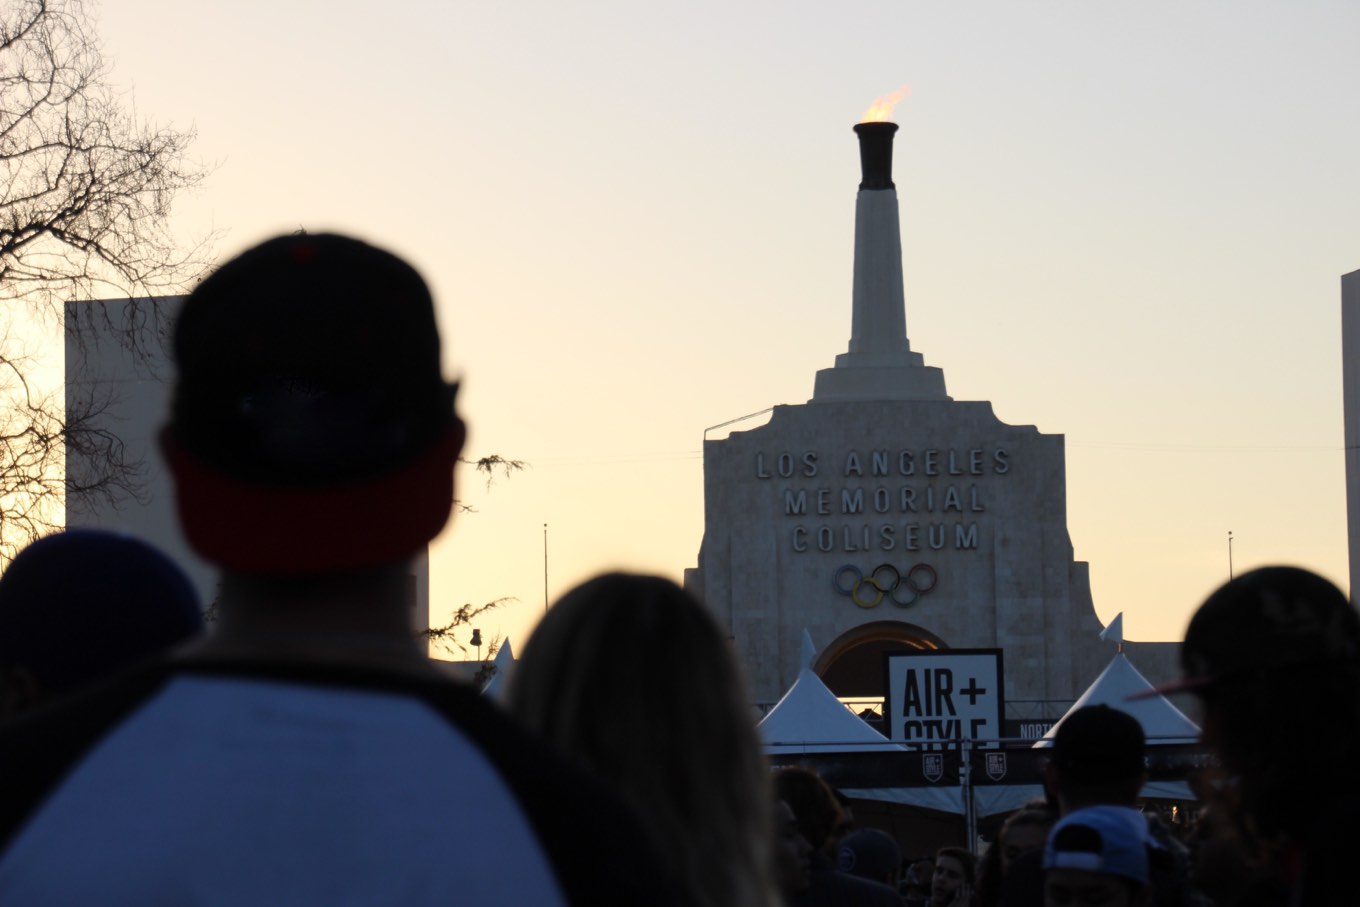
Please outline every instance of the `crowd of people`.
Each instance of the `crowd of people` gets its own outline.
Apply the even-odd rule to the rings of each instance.
[[[206,634],[196,593],[179,568],[145,543],[109,531],[73,530],[34,542],[0,576],[0,905],[315,904],[694,905],[698,907],[891,907],[1325,905],[1353,902],[1344,864],[1357,797],[1347,769],[1360,722],[1360,618],[1342,593],[1322,577],[1293,567],[1263,568],[1229,581],[1200,607],[1186,632],[1179,689],[1198,696],[1213,768],[1198,781],[1201,820],[1185,840],[1142,806],[1147,747],[1140,724],[1118,707],[1092,706],[1068,714],[1057,729],[1046,771],[1047,796],[1006,817],[979,860],[972,840],[907,855],[889,831],[855,823],[851,802],[808,765],[771,769],[761,751],[743,678],[724,633],[704,606],[668,579],[622,574],[603,575],[567,593],[539,624],[497,703],[435,669],[410,627],[404,563],[442,530],[454,502],[453,467],[465,438],[454,385],[443,379],[433,303],[423,279],[398,256],[347,236],[302,234],[269,240],[221,266],[187,297],[175,326],[175,394],[161,441],[186,539],[221,571],[217,625]]]

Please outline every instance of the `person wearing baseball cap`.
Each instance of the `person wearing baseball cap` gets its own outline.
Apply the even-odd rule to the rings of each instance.
[[[443,379],[433,301],[422,277],[401,258],[357,239],[329,233],[273,238],[221,266],[188,295],[177,318],[173,350],[177,374],[161,447],[175,484],[181,526],[194,549],[221,568],[218,627],[194,653],[156,665],[0,740],[0,903],[446,904],[545,904],[670,903],[660,863],[640,823],[611,794],[552,754],[471,688],[450,680],[432,666],[411,622],[407,563],[445,526],[454,500],[453,471],[465,434],[454,408],[457,385]]]
[[[1046,769],[1046,786],[1055,797],[1062,815],[1085,806],[1100,805],[1136,806],[1143,786],[1147,779],[1145,734],[1140,723],[1126,712],[1103,704],[1080,708],[1065,716],[1055,732]]]
[[[900,847],[893,836],[878,828],[866,827],[851,830],[841,839],[837,851],[837,868],[843,872],[895,887],[901,856]]]
[[[1149,902],[1149,866],[1146,823],[1135,811],[1115,807],[1093,806],[1074,811],[1058,821],[1049,834],[1043,853],[1045,907],[1068,907],[1099,904],[1105,907],[1141,907]]]
[[[1236,816],[1255,844],[1272,851],[1291,904],[1332,904],[1352,901],[1354,880],[1350,865],[1356,815],[1360,815],[1360,798],[1354,780],[1354,741],[1360,738],[1360,614],[1333,583],[1312,572],[1292,566],[1270,566],[1243,573],[1213,592],[1192,616],[1181,651],[1182,679],[1158,688],[1160,692],[1192,691],[1203,704],[1202,741],[1217,755],[1226,778],[1210,788],[1223,796],[1219,807]]]
[[[1193,903],[1188,850],[1159,823],[1154,823],[1138,809],[1141,790],[1147,778],[1145,733],[1138,719],[1119,709],[1102,704],[1078,708],[1064,717],[1055,734],[1046,771],[1046,784],[1062,818],[1093,807],[1124,815],[1131,825],[1141,828],[1144,841],[1149,847],[1150,885],[1155,904],[1178,905]],[[1045,901],[1041,854],[1033,853],[1017,858],[1008,877],[1001,900],[1002,907],[1030,907]]]

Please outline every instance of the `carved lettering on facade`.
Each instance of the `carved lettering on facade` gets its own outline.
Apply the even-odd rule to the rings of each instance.
[[[1007,447],[978,445],[961,447],[852,449],[836,451],[780,450],[756,453],[754,478],[777,483],[781,515],[790,521],[788,536],[793,552],[978,551],[981,533],[977,515],[987,513],[990,482],[1011,475],[1012,455]],[[823,476],[821,464],[834,463],[830,484],[803,484]]]

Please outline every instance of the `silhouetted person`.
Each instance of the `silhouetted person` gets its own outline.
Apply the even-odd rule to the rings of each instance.
[[[1006,876],[1016,861],[1027,854],[1041,852],[1049,831],[1056,820],[1056,814],[1045,806],[1024,808],[1010,815],[1002,824],[993,843],[987,850],[978,867],[978,882],[975,892],[975,907],[995,907],[1000,901]]]
[[[1189,883],[1188,855],[1184,847],[1169,837],[1161,826],[1155,825],[1138,809],[1140,793],[1147,779],[1145,734],[1139,722],[1126,712],[1102,704],[1075,710],[1064,718],[1056,733],[1046,769],[1045,786],[1058,805],[1060,817],[1086,807],[1105,806],[1124,810],[1134,824],[1143,826],[1148,846],[1152,899],[1160,907],[1179,907],[1196,902],[1197,898]],[[1004,883],[1001,904],[1005,907],[1032,907],[1043,902],[1042,861],[1036,852],[1016,859]]]
[[[911,861],[907,868],[898,887],[899,892],[906,907],[922,907],[930,901],[931,887],[935,866],[934,855],[927,855]]]
[[[1046,907],[1077,907],[1081,905],[1100,905],[1104,907],[1142,907],[1150,903],[1149,866],[1145,823],[1142,817],[1119,807],[1094,806],[1076,810],[1063,817],[1052,829],[1043,852]]]
[[[895,888],[901,857],[900,846],[891,835],[879,828],[866,828],[852,829],[842,837],[837,848],[837,867],[840,871],[871,880]]]
[[[901,901],[894,889],[838,870],[823,849],[835,831],[843,826],[844,814],[832,789],[813,771],[799,767],[787,767],[774,772],[775,795],[789,804],[797,818],[800,830],[813,849],[811,860],[811,882],[807,891],[789,898],[789,903],[798,907],[829,907],[834,904],[843,907],[900,907]]]
[[[1203,703],[1203,740],[1219,757],[1225,777],[1204,789],[1218,794],[1219,819],[1241,838],[1235,843],[1243,855],[1266,851],[1274,863],[1279,902],[1294,905],[1329,905],[1355,902],[1357,882],[1353,863],[1360,798],[1354,779],[1355,741],[1360,738],[1360,615],[1336,586],[1314,573],[1294,567],[1268,567],[1247,572],[1219,588],[1198,609],[1187,629],[1181,655],[1184,679],[1161,689],[1191,689]]]
[[[0,740],[0,826],[6,833],[26,819],[0,859],[0,903],[338,905],[645,903],[668,900],[669,892],[641,825],[606,792],[553,756],[472,689],[446,679],[431,665],[413,631],[405,564],[445,526],[454,497],[453,468],[465,435],[454,408],[455,387],[442,377],[433,303],[424,282],[409,265],[383,250],[334,234],[272,239],[222,266],[190,293],[175,325],[175,395],[161,446],[175,483],[182,529],[196,550],[222,569],[219,628],[196,653],[83,697],[55,721],[12,726]]]
[[[774,803],[774,853],[773,860],[776,882],[783,903],[787,903],[789,898],[806,892],[811,882],[811,860],[812,848],[800,831],[797,819],[788,803],[777,799]]]
[[[957,847],[945,847],[937,850],[932,878],[930,903],[931,907],[971,907],[973,900],[973,890],[976,880],[976,862],[974,856],[967,850]]]
[[[13,717],[32,708],[90,686],[134,664],[201,635],[204,626],[197,593],[185,573],[158,549],[134,537],[93,529],[74,529],[44,537],[22,550],[0,576],[0,720]]]
[[[750,697],[728,641],[706,608],[672,581],[659,577],[614,573],[597,577],[571,590],[554,604],[530,637],[508,684],[507,707],[513,716],[576,764],[616,790],[653,831],[681,902],[694,907],[770,907],[780,899],[771,866],[771,797],[768,771],[750,713]]]

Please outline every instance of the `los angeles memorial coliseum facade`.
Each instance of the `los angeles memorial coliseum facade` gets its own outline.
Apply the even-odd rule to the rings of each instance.
[[[906,330],[897,199],[891,176],[892,123],[858,125],[863,177],[857,197],[852,324],[849,350],[816,375],[813,398],[803,405],[776,406],[767,424],[704,444],[705,530],[697,567],[686,572],[686,583],[728,627],[758,701],[776,701],[798,676],[804,628],[820,650],[813,668],[840,697],[873,697],[884,695],[884,652],[912,649],[1002,649],[1006,699],[1012,703],[1052,701],[1046,717],[1057,718],[1110,661],[1114,647],[1098,640],[1102,625],[1093,608],[1086,563],[1075,560],[1067,528],[1064,437],[998,421],[989,402],[958,402],[947,396],[943,374],[911,349]],[[1174,676],[1175,643],[1139,643],[1125,654],[1153,682]]]

